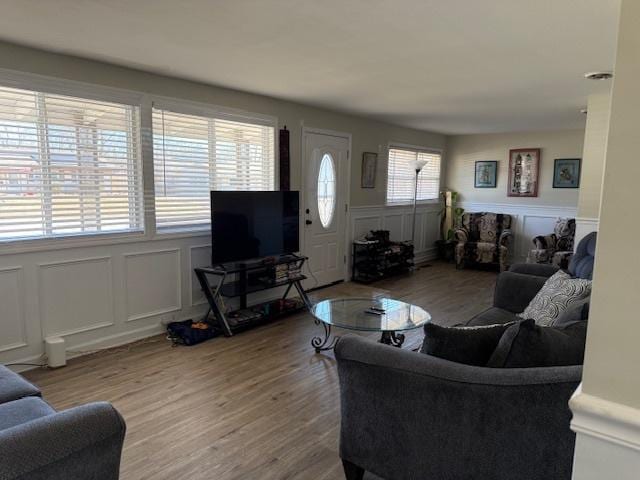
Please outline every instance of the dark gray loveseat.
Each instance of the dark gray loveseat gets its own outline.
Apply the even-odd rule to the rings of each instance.
[[[542,264],[515,264],[506,272],[502,273],[497,277],[493,306],[469,320],[466,324],[472,326],[499,324],[517,320],[516,314],[522,312],[542,287],[548,278],[560,269],[552,265]],[[581,240],[570,262],[567,270],[574,277],[592,280],[595,257],[595,250],[597,238],[597,232],[592,232]],[[586,303],[582,310],[582,320],[587,319],[590,304]]]
[[[362,479],[365,470],[387,480],[570,480],[575,437],[569,426],[571,417],[568,401],[581,380],[582,366],[497,369],[464,365],[416,352],[399,349],[354,336],[344,336],[335,347],[341,390],[341,419],[340,454],[348,480]],[[500,274],[497,282],[493,307],[470,320],[468,325],[485,325],[513,321],[516,313],[522,312],[544,283],[557,269],[549,265],[513,265],[509,271]],[[584,278],[591,278],[595,248],[595,233],[582,241],[572,260],[571,273]],[[588,315],[588,308],[583,308],[583,316]]]
[[[42,399],[39,389],[5,367],[0,366],[0,480],[116,480],[119,476],[120,459],[125,432],[125,423],[121,416],[110,404],[103,402],[89,404],[57,412]]]
[[[340,339],[335,349],[340,380],[341,398],[341,420],[340,453],[348,480],[362,479],[365,470],[389,480],[570,480],[575,437],[569,427],[571,415],[567,402],[581,381],[582,366],[515,369],[495,369],[463,365],[427,355],[381,344],[348,334]]]

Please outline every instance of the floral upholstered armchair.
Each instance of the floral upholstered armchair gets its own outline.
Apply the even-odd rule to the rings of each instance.
[[[462,216],[461,223],[455,231],[456,246],[455,251],[457,268],[462,268],[469,265],[486,264],[498,265],[501,271],[505,271],[508,267],[509,251],[512,235],[511,229],[512,219],[511,215],[484,212],[466,213]]]
[[[571,218],[559,218],[556,223],[554,229],[554,233],[542,236],[536,236],[533,240],[534,248],[529,252],[528,263],[534,263],[551,264],[557,267],[565,269],[568,267],[569,261],[573,253],[576,225],[575,219]]]

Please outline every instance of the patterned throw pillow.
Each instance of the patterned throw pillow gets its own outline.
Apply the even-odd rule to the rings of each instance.
[[[573,305],[590,296],[592,281],[578,278],[572,278],[570,274],[560,270],[548,279],[541,289],[522,313],[518,314],[519,317],[525,319],[533,319],[536,324],[543,326],[553,326],[563,312]]]

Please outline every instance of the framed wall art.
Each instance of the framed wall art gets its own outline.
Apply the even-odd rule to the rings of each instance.
[[[507,195],[511,197],[537,197],[538,193],[538,184],[541,155],[541,150],[538,148],[528,148],[524,149],[511,149],[509,155],[509,178]]]
[[[497,161],[475,161],[475,171],[474,188],[496,188],[497,184]]]
[[[371,152],[363,152],[362,165],[361,188],[375,188],[375,184],[377,164],[377,160],[378,154]]]
[[[580,180],[581,159],[577,158],[571,159],[555,159],[554,165],[553,188],[579,188]]]

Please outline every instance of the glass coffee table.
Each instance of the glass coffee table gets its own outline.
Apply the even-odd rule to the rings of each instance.
[[[398,332],[419,328],[431,320],[430,314],[421,307],[389,298],[382,297],[370,298],[341,298],[324,300],[316,304],[311,308],[311,312],[314,316],[316,324],[322,324],[324,331],[324,336],[317,336],[312,339],[311,343],[317,354],[321,351],[333,349],[339,337],[331,338],[331,326],[352,330],[381,332],[380,343],[401,347],[405,338],[404,334]]]

